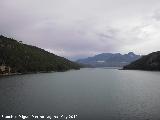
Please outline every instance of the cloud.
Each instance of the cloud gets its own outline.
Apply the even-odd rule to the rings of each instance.
[[[21,40],[25,43],[35,45],[42,48],[59,55],[69,58],[75,59],[83,57],[91,56],[95,54],[107,52],[119,52],[124,53],[132,51],[141,54],[146,54],[150,52],[159,50],[158,44],[160,44],[159,40],[160,22],[159,24],[160,16],[159,8],[160,6],[160,0],[118,0],[78,0],[33,0],[11,0],[0,0],[1,4],[0,5],[0,33],[9,37],[12,37],[16,39]]]
[[[160,10],[159,9],[155,11],[152,16],[154,20],[155,19],[156,21],[160,21]]]

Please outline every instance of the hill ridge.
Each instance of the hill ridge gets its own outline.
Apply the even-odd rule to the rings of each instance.
[[[153,52],[147,55],[146,55],[139,59],[135,61],[130,64],[123,67],[123,69],[139,70],[149,70],[160,71],[160,51],[156,51],[158,52]]]
[[[61,57],[49,52],[35,46],[24,44],[20,41],[18,41],[14,39],[5,37],[1,35],[0,36],[0,74],[7,74],[3,71],[6,69],[10,69],[10,73],[21,73],[38,72],[57,71],[63,71],[71,69],[80,69],[80,65],[67,59],[63,57]]]

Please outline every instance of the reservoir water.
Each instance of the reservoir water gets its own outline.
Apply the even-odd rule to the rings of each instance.
[[[65,119],[88,120],[160,120],[160,72],[139,71],[127,70],[108,69],[92,68],[86,68],[79,70],[73,70],[65,72],[45,73],[35,74],[21,75],[5,77],[0,78],[0,119],[4,115],[39,115],[52,116],[52,119]],[[71,115],[76,115],[75,119],[71,117],[65,117]],[[55,115],[60,118],[54,118]]]

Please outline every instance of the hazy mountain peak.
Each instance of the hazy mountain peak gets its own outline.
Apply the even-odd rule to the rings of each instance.
[[[95,56],[83,59],[81,59],[77,60],[78,63],[85,64],[95,67],[120,67],[128,64],[140,58],[142,56],[134,54],[133,52],[129,52],[128,54],[114,53],[104,53],[96,55]]]
[[[133,52],[129,52],[128,55],[135,55],[135,53]]]

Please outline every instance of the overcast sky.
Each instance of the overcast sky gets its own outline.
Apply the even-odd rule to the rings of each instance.
[[[151,52],[160,50],[160,0],[0,0],[0,34],[20,40],[21,40],[25,43],[37,46],[61,56],[63,56],[72,59],[82,58],[87,56],[91,56],[99,53],[114,52],[127,53],[132,51],[138,54],[147,54]]]

